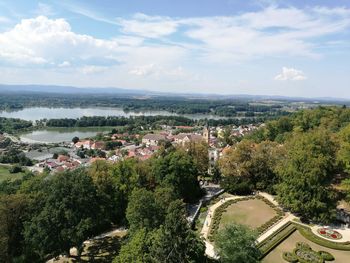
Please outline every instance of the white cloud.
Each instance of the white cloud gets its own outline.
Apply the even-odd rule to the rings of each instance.
[[[290,80],[305,80],[306,78],[305,74],[300,70],[299,70],[292,68],[283,67],[282,70],[282,72],[276,76],[275,77],[274,79],[277,80],[283,80],[281,81]]]
[[[85,66],[79,69],[79,71],[86,75],[98,73],[106,71],[108,68],[106,67],[98,66],[88,65],[90,66]]]
[[[154,76],[158,78],[162,76],[165,76],[174,78],[178,78],[187,77],[191,75],[187,73],[186,73],[182,67],[180,66],[172,68],[167,68],[151,63],[153,64],[151,64],[135,67],[133,69],[129,70],[129,74],[138,76],[143,77],[150,76],[150,75]]]
[[[123,33],[130,33],[138,35],[144,37],[153,38],[157,38],[169,35],[177,31],[177,28],[180,22],[168,17],[154,16],[148,16],[144,14],[138,14],[134,15],[132,19],[124,19],[118,18],[118,23],[122,28]]]
[[[71,63],[68,61],[64,61],[61,63],[57,65],[60,67],[67,67],[71,66]]]
[[[59,64],[60,61],[81,60],[87,59],[110,57],[111,53],[117,54],[119,45],[118,41],[98,39],[88,35],[77,34],[72,31],[68,22],[63,19],[49,19],[43,15],[32,19],[24,19],[11,30],[0,34],[0,59],[5,60],[11,63],[22,65],[31,64]]]
[[[145,65],[136,67],[129,71],[129,74],[140,76],[146,76],[155,73],[155,64],[147,64],[149,65]]]

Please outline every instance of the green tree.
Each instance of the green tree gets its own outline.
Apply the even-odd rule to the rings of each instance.
[[[204,262],[205,256],[204,257],[205,247],[203,241],[197,236],[195,232],[190,229],[186,217],[186,213],[183,202],[180,200],[176,200],[169,205],[164,225],[154,232],[152,238],[149,255],[150,255],[152,262],[165,262],[169,263],[188,262]]]
[[[72,141],[75,145],[78,141],[79,143],[79,137],[76,137],[76,136],[72,138]]]
[[[186,202],[190,202],[196,200],[201,194],[201,190],[199,186],[198,177],[199,173],[197,168],[192,158],[185,150],[181,149],[177,149],[169,152],[160,153],[161,155],[159,157],[155,158],[152,164],[152,172],[154,175],[157,183],[166,186],[173,188],[177,198],[183,198]]]
[[[149,250],[149,246],[148,242],[149,238],[149,234],[146,229],[142,228],[135,232],[130,239],[126,244],[122,246],[118,256],[114,259],[113,263],[141,263],[150,262],[148,261],[147,260],[147,255]]]
[[[340,146],[338,151],[337,154],[337,160],[345,172],[350,173],[350,124],[345,127],[339,132],[339,142]]]
[[[261,254],[259,250],[256,246],[256,240],[257,236],[256,233],[251,230],[247,227],[242,225],[237,225],[233,224],[227,226],[216,234],[215,245],[215,250],[220,257],[220,262],[225,263],[258,263]]]
[[[130,232],[132,233],[137,230],[143,228],[150,230],[159,226],[163,222],[163,218],[164,214],[160,207],[156,201],[154,193],[143,188],[139,189],[134,189],[130,197],[126,213],[126,217],[129,223],[130,228]]]
[[[278,199],[281,205],[301,215],[305,219],[321,222],[328,222],[334,216],[336,200],[335,194],[330,185],[335,170],[335,154],[336,146],[329,133],[324,130],[315,130],[305,133],[294,134],[293,138],[286,144],[287,153],[286,157],[279,165],[277,170],[281,181],[277,186]]]
[[[80,169],[68,172],[56,175],[48,180],[42,190],[44,199],[42,208],[30,221],[25,224],[24,236],[26,244],[42,258],[57,256],[62,253],[69,255],[69,251],[71,247],[76,247],[80,250],[83,241],[100,231],[100,220],[102,216],[99,210],[97,192],[91,178],[85,174],[85,170]]]
[[[20,256],[23,252],[23,236],[22,234],[24,221],[28,218],[29,200],[25,195],[21,194],[13,194],[11,195],[0,195],[0,254],[1,262],[13,262],[14,258]]]
[[[192,142],[184,146],[188,149],[189,156],[190,155],[193,159],[194,163],[198,169],[198,173],[202,176],[206,176],[208,173],[209,163],[208,144],[205,142]]]

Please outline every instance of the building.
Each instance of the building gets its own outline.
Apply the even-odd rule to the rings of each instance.
[[[167,139],[167,137],[165,135],[161,134],[146,134],[142,139],[142,143],[147,145],[150,146],[156,146],[158,145],[160,141],[166,141]]]
[[[204,141],[203,136],[198,134],[186,133],[181,133],[175,136],[174,137],[174,142],[178,144],[185,145],[186,143],[195,142],[199,142]]]

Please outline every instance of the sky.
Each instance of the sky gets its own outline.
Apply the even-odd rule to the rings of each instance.
[[[46,1],[24,0],[0,0],[0,84],[13,84],[71,85],[79,87],[113,87],[170,92],[267,95],[350,98],[350,0],[344,0],[245,0],[102,0],[50,0]]]

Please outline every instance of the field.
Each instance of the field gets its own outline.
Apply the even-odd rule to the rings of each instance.
[[[24,173],[17,173],[11,174],[9,171],[10,166],[8,165],[0,165],[0,184],[3,181],[8,179],[11,180],[21,179],[23,177]]]
[[[250,200],[240,201],[229,206],[225,212],[222,215],[219,229],[223,228],[226,224],[235,223],[242,224],[248,226],[252,228],[256,228],[262,225],[277,215],[274,209],[269,206],[264,202],[260,200],[256,199],[252,199]]]
[[[294,249],[297,242],[304,242],[310,245],[313,250],[318,251],[322,250],[325,251],[329,252],[335,257],[335,261],[332,262],[337,263],[348,263],[350,258],[350,251],[344,251],[331,249],[324,247],[323,247],[312,242],[303,237],[298,231],[296,231],[292,234],[280,244],[265,257],[262,261],[262,263],[272,263],[287,262],[282,257],[282,253],[286,251],[290,252]]]

